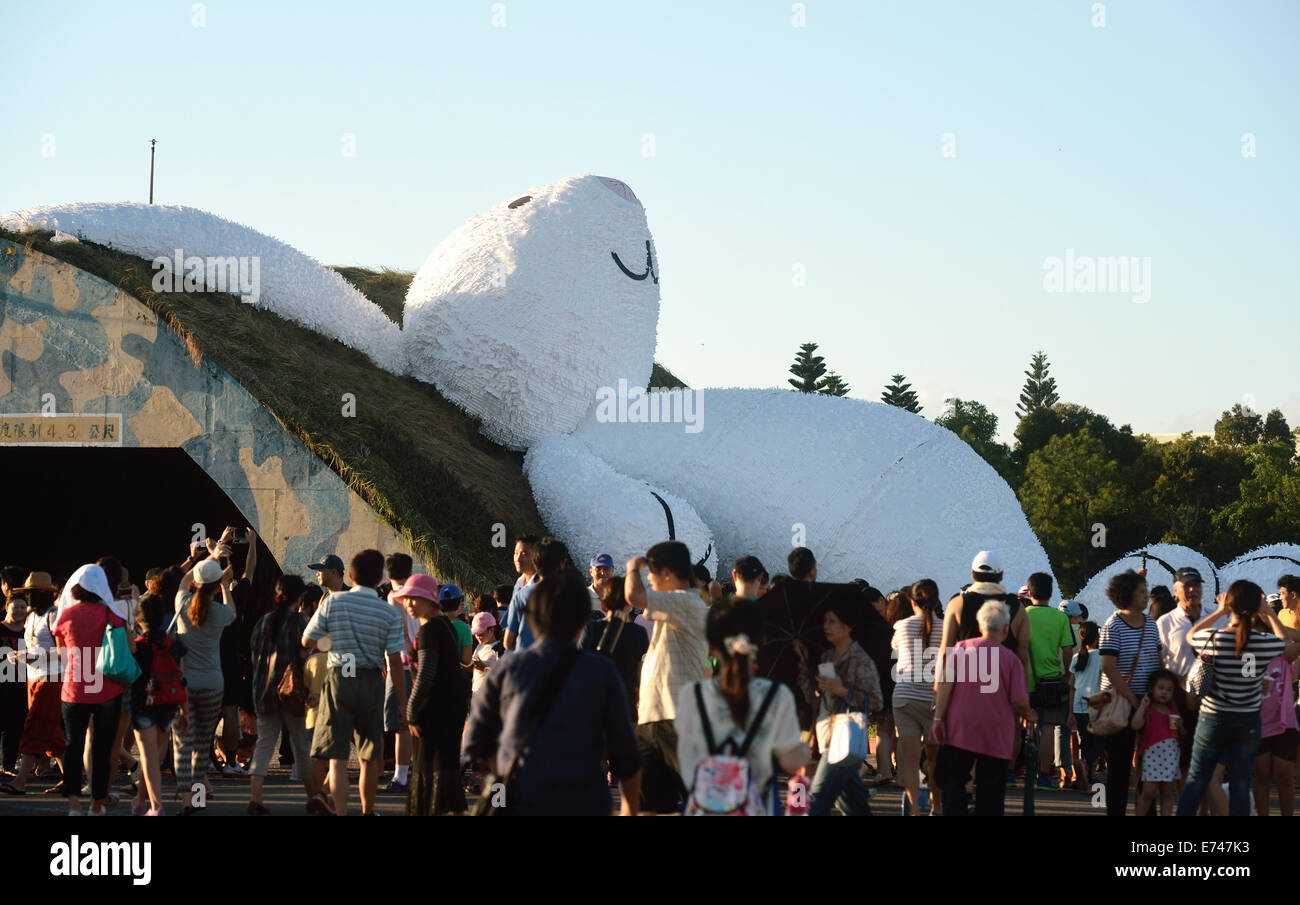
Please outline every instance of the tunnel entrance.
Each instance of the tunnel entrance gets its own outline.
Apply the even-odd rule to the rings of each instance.
[[[48,571],[60,586],[77,567],[107,555],[117,556],[129,571],[131,580],[144,592],[144,575],[149,568],[178,564],[185,559],[195,523],[203,523],[208,536],[218,537],[227,525],[244,526],[249,522],[217,483],[181,448],[107,448],[0,447],[0,473],[6,476],[5,510],[0,523],[0,565],[18,565],[25,571]],[[253,586],[254,615],[269,608],[281,567],[259,537],[258,563]],[[236,546],[236,577],[242,574],[247,546]]]

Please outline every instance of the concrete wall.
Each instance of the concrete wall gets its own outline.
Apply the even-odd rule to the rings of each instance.
[[[97,277],[48,256],[0,238],[0,414],[41,412],[43,394],[53,394],[57,413],[121,414],[123,447],[178,447],[185,450],[224,490],[267,544],[285,571],[308,575],[308,564],[334,551],[346,558],[369,546],[386,552],[412,552],[409,542],[385,522],[333,471],[286,430],[234,378],[207,358],[196,368],[182,340],[143,303]],[[16,442],[0,437],[0,446]]]

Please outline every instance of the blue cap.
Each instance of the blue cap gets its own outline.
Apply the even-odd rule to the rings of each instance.
[[[458,587],[452,584],[442,584],[440,591],[440,601],[448,601],[463,598],[463,593]]]
[[[605,567],[613,568],[614,564],[612,556],[607,553],[600,553],[593,557],[590,562],[590,568]]]
[[[1063,600],[1057,607],[1068,616],[1073,617],[1081,617],[1083,612],[1080,604],[1073,600]]]
[[[329,554],[319,562],[309,564],[309,568],[313,570],[334,570],[340,573],[345,572],[345,567],[341,558],[334,554]]]

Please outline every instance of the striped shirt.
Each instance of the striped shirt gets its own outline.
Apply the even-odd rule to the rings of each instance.
[[[897,621],[893,627],[891,646],[896,652],[896,682],[893,693],[895,700],[915,700],[930,704],[934,701],[935,664],[943,630],[942,617],[933,617],[931,631],[929,649],[925,646],[923,617],[916,615]]]
[[[654,631],[642,667],[638,714],[638,723],[646,723],[675,719],[676,702],[680,689],[685,685],[707,677],[708,646],[705,635],[705,624],[708,608],[697,590],[658,591],[646,589],[646,615],[654,624]]]
[[[1143,615],[1144,622],[1135,629],[1124,622],[1117,611],[1111,615],[1103,625],[1100,632],[1099,654],[1116,656],[1120,677],[1128,677],[1130,669],[1134,670],[1128,686],[1134,695],[1140,697],[1146,693],[1150,675],[1160,667],[1160,652],[1162,648],[1155,620]],[[1112,687],[1109,678],[1103,670],[1100,689],[1104,691]],[[1133,662],[1136,655],[1137,659],[1136,669]],[[1140,655],[1138,647],[1141,638]]]
[[[1213,657],[1215,690],[1201,699],[1201,712],[1259,712],[1261,704],[1261,681],[1265,676],[1268,663],[1285,650],[1286,642],[1272,635],[1254,631],[1250,632],[1240,658],[1236,654],[1236,631],[1231,629],[1225,630],[1203,629],[1191,637],[1192,646],[1199,653],[1203,651]]]
[[[332,639],[327,661],[328,668],[342,668],[351,658],[358,669],[386,669],[386,654],[401,654],[403,647],[403,620],[397,610],[379,597],[375,588],[357,587],[348,591],[333,593],[324,598],[308,624],[302,638],[308,640],[319,640],[328,634]]]

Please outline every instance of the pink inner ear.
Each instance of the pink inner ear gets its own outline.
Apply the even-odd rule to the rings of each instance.
[[[627,184],[619,180],[608,177],[597,177],[604,185],[626,200],[638,204],[640,203],[633,192]]]

